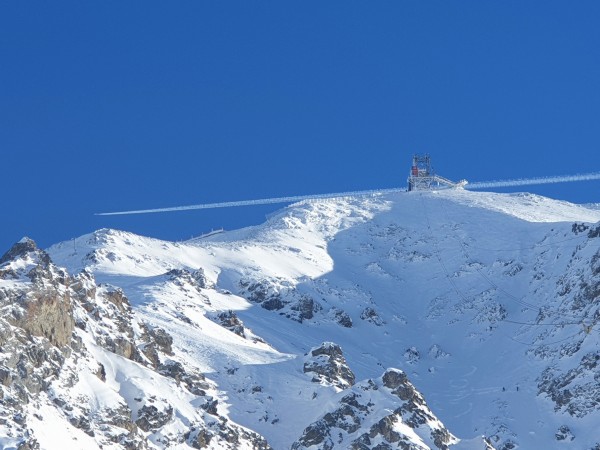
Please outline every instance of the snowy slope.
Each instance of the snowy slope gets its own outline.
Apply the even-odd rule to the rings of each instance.
[[[274,449],[323,448],[328,438],[336,448],[343,448],[371,433],[371,446],[384,441],[391,445],[408,438],[415,448],[485,449],[484,436],[498,449],[570,448],[586,450],[600,443],[594,424],[600,420],[598,384],[594,377],[598,344],[599,238],[593,234],[600,210],[526,194],[497,194],[451,190],[435,192],[415,192],[297,203],[271,216],[263,225],[176,244],[114,230],[103,230],[49,248],[52,261],[72,274],[87,270],[99,285],[119,286],[132,304],[132,320],[162,329],[172,337],[172,357],[203,373],[211,387],[210,395],[218,400],[218,415],[264,436]],[[433,428],[409,427],[406,412],[393,413],[403,403],[382,388],[381,377],[393,368],[401,369],[426,401]],[[314,350],[326,342],[338,344],[356,384],[339,381],[335,366],[323,362],[327,375],[316,376],[308,369],[323,363],[311,360]],[[150,374],[136,375],[133,368],[119,368],[103,348],[91,358],[115,369],[106,379],[142,379],[139,391],[164,382]],[[96,378],[81,387],[89,398],[99,394],[108,405],[118,388],[99,388]],[[182,391],[176,406],[182,417],[194,418],[194,399]],[[52,437],[43,437],[42,427],[33,421],[30,428],[52,449]],[[347,406],[350,393],[361,394],[367,403]],[[346,426],[348,407],[354,411],[353,426]],[[445,437],[439,448],[432,435]],[[144,333],[134,326],[136,340]],[[192,419],[205,424],[205,416]],[[87,346],[98,348],[92,338]]]

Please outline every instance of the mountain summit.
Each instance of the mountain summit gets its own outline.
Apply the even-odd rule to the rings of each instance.
[[[600,449],[596,425],[600,419],[599,345],[600,290],[600,210],[528,194],[492,194],[455,189],[297,202],[273,215],[262,225],[181,242],[167,242],[107,228],[41,251],[30,238],[21,240],[0,259],[1,420],[0,447],[17,449],[111,448],[292,449],[406,449],[499,450],[545,448]]]

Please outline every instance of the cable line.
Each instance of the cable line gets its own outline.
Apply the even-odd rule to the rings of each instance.
[[[501,321],[526,326],[533,326],[562,328],[568,325],[582,325],[584,329],[567,338],[555,342],[540,344],[538,345],[551,345],[571,338],[583,332],[589,334],[598,321],[586,326],[585,322],[588,314],[584,313],[584,318],[572,318],[573,321],[566,321],[547,323],[521,322],[508,319],[498,319]],[[422,193],[419,193],[428,230],[432,240],[435,256],[443,270],[446,277],[459,297],[464,301],[468,301],[470,298],[463,293],[451,277],[449,271],[442,258],[435,238],[433,232],[430,219]],[[542,312],[542,308],[538,306],[520,299],[499,286],[477,267],[475,269],[482,278],[496,290],[502,293],[507,297],[527,309],[534,311]],[[465,244],[455,231],[454,234],[461,248],[463,256],[467,262],[471,259]],[[450,223],[450,219],[442,201],[441,207],[447,222]],[[565,316],[556,311],[543,311],[548,315]],[[523,342],[509,336],[508,337],[516,342],[527,345],[537,345]]]

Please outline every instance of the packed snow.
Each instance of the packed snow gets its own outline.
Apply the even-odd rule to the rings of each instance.
[[[600,417],[594,408],[580,418],[556,410],[554,402],[538,392],[538,379],[546,367],[566,368],[598,346],[598,333],[592,307],[568,314],[561,309],[569,294],[557,295],[565,274],[575,270],[573,257],[588,261],[598,249],[598,242],[572,230],[575,222],[587,226],[600,221],[600,210],[528,194],[499,194],[458,189],[433,192],[390,193],[365,197],[301,201],[274,214],[262,225],[181,242],[168,242],[121,231],[105,229],[47,249],[54,263],[75,274],[88,269],[98,282],[122,288],[139,320],[161,327],[173,337],[174,356],[191,362],[214,384],[221,415],[264,436],[274,449],[289,449],[306,427],[327,413],[344,394],[333,386],[314,382],[302,369],[308,351],[326,341],[339,344],[358,383],[377,379],[389,368],[400,368],[424,396],[431,411],[461,441],[451,447],[458,449],[485,449],[481,436],[493,437],[500,445],[511,441],[522,448],[557,448],[556,431],[566,425],[576,438],[569,448],[588,449],[599,440],[593,425]],[[137,396],[168,391],[170,380],[154,377],[131,361],[99,350],[92,355],[103,364],[113,384],[101,383],[89,367],[70,396],[77,396],[79,390],[103,408],[116,406],[124,400],[134,408]],[[65,448],[63,443],[70,440],[85,448],[94,448],[93,439],[76,428],[62,429],[49,400],[37,414],[44,419],[30,425],[44,449]],[[169,399],[179,418],[169,425],[175,435],[183,422],[196,414],[192,395]],[[167,275],[177,269],[203,270],[208,284],[200,290],[184,279]],[[221,326],[217,315],[231,310],[242,321],[244,332],[237,334]],[[558,349],[563,342],[578,342],[578,351],[563,357]]]

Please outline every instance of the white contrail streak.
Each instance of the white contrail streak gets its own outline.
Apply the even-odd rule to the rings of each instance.
[[[297,196],[293,196],[273,198],[249,200],[212,203],[162,208],[101,213],[96,213],[96,215],[116,215],[137,214],[167,212],[191,210],[220,208],[272,204],[289,203],[312,199],[322,199],[344,197],[373,195],[406,191],[406,188],[392,188],[390,189],[368,190],[326,194],[320,194]]]
[[[585,181],[596,180],[600,179],[600,172],[570,175],[532,178],[480,182],[469,183],[465,188],[468,189],[484,189],[502,187],[512,187],[528,185],[536,185],[569,182]]]
[[[155,213],[232,207],[290,203],[304,200],[317,199],[322,199],[357,196],[365,196],[401,192],[408,190],[404,187],[402,188],[392,188],[324,194],[319,194],[261,199],[213,203],[171,207],[139,210],[99,213],[95,214],[103,216]],[[600,180],[600,172],[593,173],[520,179],[505,180],[481,182],[476,182],[466,185],[464,189],[485,189],[501,187],[512,187],[528,185],[534,185],[581,181]]]

